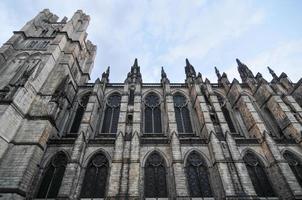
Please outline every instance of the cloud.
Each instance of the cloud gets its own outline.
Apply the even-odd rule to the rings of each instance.
[[[119,82],[124,80],[135,58],[137,58],[141,67],[144,82],[160,82],[160,67],[164,66],[168,76],[172,82],[182,82],[185,77],[184,70],[185,60],[187,56],[195,68],[212,81],[217,81],[212,66],[222,64],[221,71],[228,71],[234,73],[233,68],[223,66],[234,66],[228,61],[236,59],[228,52],[233,51],[236,56],[241,49],[233,50],[234,43],[238,43],[244,36],[259,31],[261,26],[267,22],[267,10],[253,1],[239,1],[235,0],[217,1],[199,0],[189,1],[185,0],[175,1],[169,0],[165,1],[159,0],[133,1],[114,1],[106,0],[102,1],[92,0],[88,2],[83,0],[74,1],[68,0],[63,1],[55,0],[42,1],[26,0],[0,2],[0,16],[1,30],[0,41],[4,42],[10,37],[11,31],[17,30],[44,8],[48,8],[61,18],[66,15],[70,18],[77,9],[81,9],[92,17],[88,30],[88,38],[99,47],[92,75],[92,82],[105,70],[107,66],[111,66],[110,82]],[[257,47],[261,53],[254,56],[247,47],[245,57],[252,58],[247,60],[256,65],[270,65],[269,60],[265,58],[266,53],[274,51],[269,49],[263,50],[263,44],[259,43]],[[287,56],[277,58],[286,72],[288,68],[287,64],[293,64],[298,65],[301,59],[296,55],[290,55],[294,52],[288,50]]]
[[[292,40],[277,44],[272,48],[266,50],[260,53],[254,57],[243,62],[253,71],[254,75],[259,71],[263,76],[263,77],[270,81],[272,78],[267,69],[267,66],[271,67],[278,76],[283,72],[287,73],[289,77],[293,82],[297,82],[301,78],[302,70],[302,60],[299,55],[302,55],[302,39],[298,40]],[[231,81],[234,77],[240,80],[240,77],[237,71],[237,66],[233,66],[228,68],[225,72],[229,75],[229,78]]]

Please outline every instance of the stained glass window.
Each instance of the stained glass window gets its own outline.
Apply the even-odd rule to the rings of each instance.
[[[182,95],[178,93],[173,96],[174,105],[175,115],[177,126],[178,132],[183,133],[192,133],[192,127],[191,123],[189,110],[187,107],[187,102],[186,98]]]
[[[83,116],[86,109],[86,107],[88,103],[89,97],[91,95],[86,95],[84,96],[83,96],[79,102],[75,117],[74,116],[74,120],[70,131],[72,133],[77,133],[79,129],[81,122]]]
[[[255,156],[256,155],[250,152],[249,152],[247,153],[246,153],[243,159],[244,159],[247,169],[256,193],[259,197],[274,197],[275,195],[267,175],[266,173],[263,165],[259,158]]]
[[[212,197],[212,190],[210,185],[208,168],[206,163],[205,161],[199,153],[195,151],[192,151],[189,155],[187,159],[186,166],[186,174],[189,187],[190,195],[192,197]]]
[[[104,119],[103,122],[102,133],[116,133],[117,131],[118,122],[120,110],[120,106],[121,98],[120,94],[116,93],[115,93],[108,97],[107,102]]]
[[[81,193],[81,198],[100,198],[105,197],[107,181],[108,174],[109,164],[108,160],[104,154],[100,153],[99,153],[95,155],[94,155],[87,166],[84,179],[82,186]]]
[[[288,151],[286,151],[283,155],[285,159],[288,163],[296,178],[301,187],[302,187],[302,163],[300,159],[294,154]]]
[[[160,98],[154,93],[149,93],[145,99],[145,133],[160,133],[162,132],[161,119],[160,100]]]
[[[166,176],[166,166],[164,160],[160,155],[159,153],[155,152],[153,152],[148,158],[145,164],[144,173],[144,185],[145,197],[150,198],[160,198],[167,197],[167,193]]]
[[[64,174],[67,163],[67,159],[66,155],[62,152],[59,152],[54,156],[49,164],[45,170],[43,174],[43,177],[37,194],[37,198],[53,198],[57,197],[61,184]]]

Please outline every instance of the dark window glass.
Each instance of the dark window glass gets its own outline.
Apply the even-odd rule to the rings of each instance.
[[[57,197],[61,184],[64,174],[67,163],[67,159],[66,155],[62,152],[60,152],[54,156],[50,163],[47,167],[43,175],[43,179],[42,180],[37,194],[37,198],[53,198]]]
[[[79,102],[75,117],[74,116],[74,120],[70,131],[72,133],[77,133],[79,129],[81,122],[83,116],[86,109],[86,107],[88,103],[89,97],[91,95],[87,95],[83,96],[81,100]]]
[[[160,100],[160,98],[154,93],[149,93],[145,99],[145,133],[160,133],[162,132],[161,119]]]
[[[227,109],[225,99],[219,95],[217,95],[220,106],[226,121],[228,125],[231,132],[234,133],[236,132],[235,127],[231,118],[231,116],[229,110]]]
[[[294,154],[288,151],[287,151],[283,154],[285,159],[288,163],[296,178],[301,187],[302,187],[302,166],[301,162],[302,163],[300,159]]]
[[[109,164],[108,160],[105,155],[99,153],[95,155],[94,155],[87,166],[85,175],[81,191],[81,198],[100,198],[105,197],[106,188],[107,182],[107,178],[108,174]]]
[[[134,90],[132,89],[130,89],[129,101],[129,105],[134,105]]]
[[[116,133],[117,131],[118,122],[119,118],[120,108],[121,96],[117,93],[113,93],[107,100],[107,105],[106,107],[105,114],[103,122],[102,133]]]
[[[191,123],[189,109],[188,111],[187,105],[187,101],[185,97],[183,95],[179,94],[175,94],[173,97],[174,105],[175,115],[177,126],[178,132],[183,133],[191,133],[193,132]]]
[[[148,158],[145,165],[144,172],[144,185],[145,197],[150,198],[160,198],[167,197],[166,175],[166,169],[164,160],[157,152],[153,152]]]
[[[192,197],[212,197],[212,190],[210,184],[209,178],[209,174],[206,162],[205,161],[201,156],[200,154],[195,151],[194,151],[189,154],[189,155],[187,159],[186,166],[186,174],[189,187],[190,195]]]
[[[260,197],[274,197],[275,195],[266,173],[263,165],[260,161],[253,153],[249,152],[244,156],[244,160],[250,177],[255,190],[257,195]]]

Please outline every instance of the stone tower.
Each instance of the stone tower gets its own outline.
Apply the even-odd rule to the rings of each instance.
[[[58,23],[58,17],[45,9],[12,36],[0,49],[0,199],[177,199],[181,200],[202,199],[230,199],[234,200],[253,199],[302,199],[302,142],[301,138],[302,124],[302,79],[293,84],[284,72],[279,76],[269,67],[273,78],[270,82],[264,79],[260,73],[254,75],[247,65],[236,59],[242,83],[235,79],[230,82],[226,73],[222,73],[215,67],[218,79],[217,83],[212,83],[201,75],[186,58],[184,70],[186,75],[185,83],[172,83],[162,66],[161,77],[158,83],[144,83],[138,60],[136,58],[123,83],[111,83],[109,79],[110,67],[93,83],[88,83],[96,52],[96,46],[86,39],[87,35],[86,31],[90,18],[79,9],[69,21],[66,17]]]

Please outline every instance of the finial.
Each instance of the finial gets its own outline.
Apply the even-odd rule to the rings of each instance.
[[[221,75],[219,71],[215,65],[214,69],[215,67],[216,76],[217,74],[218,79],[221,79]]]
[[[237,58],[236,57],[236,61],[238,65],[242,65],[243,63]]]
[[[270,74],[272,75],[273,79],[278,79],[278,77],[272,69],[268,66],[267,67],[268,69]]]
[[[187,57],[186,59],[186,64],[187,66],[191,65]]]
[[[167,78],[167,76],[164,70],[163,65],[161,68],[161,77],[162,79]]]
[[[210,82],[208,78],[206,78],[205,81],[206,84],[210,84]]]
[[[135,57],[134,65],[132,65],[137,67],[138,65],[137,57],[136,59]]]
[[[106,72],[108,75],[110,72],[110,66],[108,66]]]

